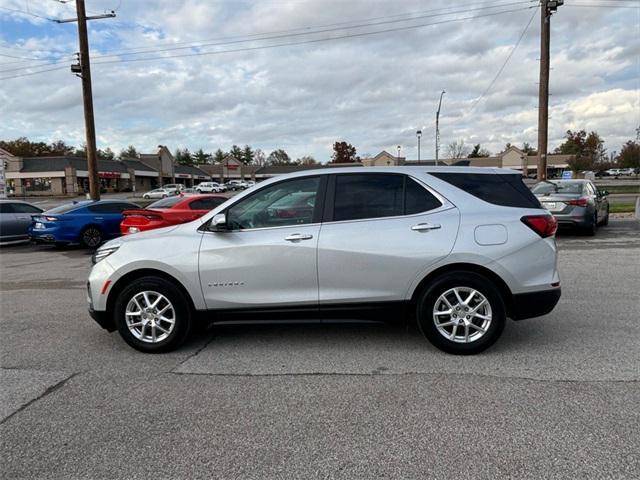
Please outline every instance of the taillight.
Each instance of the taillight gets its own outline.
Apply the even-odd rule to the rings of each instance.
[[[586,198],[581,198],[574,200],[569,200],[563,202],[568,205],[586,207],[588,204],[588,199]]]
[[[57,221],[58,219],[57,217],[49,216],[44,216],[44,219],[47,221]]]
[[[544,238],[554,235],[557,230],[557,220],[551,215],[534,215],[530,216],[525,216],[521,218],[521,221],[539,235]]]

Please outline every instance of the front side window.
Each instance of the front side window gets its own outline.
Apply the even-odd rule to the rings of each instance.
[[[190,210],[211,210],[215,208],[227,200],[225,198],[215,197],[211,197],[209,198],[203,198],[192,201],[189,205]]]
[[[227,225],[232,229],[266,228],[306,224],[313,223],[315,207],[317,202],[318,192],[320,185],[320,177],[307,177],[283,182],[267,187],[240,201],[227,210]]]

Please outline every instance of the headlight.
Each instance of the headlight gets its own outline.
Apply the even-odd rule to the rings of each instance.
[[[119,249],[119,245],[114,247],[109,247],[97,250],[93,255],[92,258],[92,262],[94,265],[100,261],[107,257]]]

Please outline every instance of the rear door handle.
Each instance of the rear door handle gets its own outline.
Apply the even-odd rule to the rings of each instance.
[[[286,241],[294,242],[304,240],[308,240],[313,238],[313,235],[309,234],[302,234],[296,233],[290,235],[286,237],[285,238]]]
[[[442,225],[438,224],[420,223],[410,227],[414,231],[426,231],[440,229]]]

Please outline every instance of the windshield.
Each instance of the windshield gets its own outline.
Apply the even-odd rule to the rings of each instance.
[[[532,192],[537,195],[546,195],[555,193],[562,194],[581,194],[583,189],[583,182],[541,182],[534,186]]]
[[[147,209],[170,208],[180,202],[184,198],[180,196],[171,196],[173,197],[168,197],[157,201],[152,203],[146,207]]]

